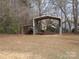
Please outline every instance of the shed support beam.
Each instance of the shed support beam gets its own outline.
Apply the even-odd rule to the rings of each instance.
[[[59,23],[60,27],[59,28],[59,33],[61,36],[62,32],[62,21],[60,19]]]
[[[35,24],[35,20],[33,18],[33,35],[37,34],[36,33]]]

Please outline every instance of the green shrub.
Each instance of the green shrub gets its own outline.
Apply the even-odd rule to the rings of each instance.
[[[17,20],[13,18],[8,16],[4,16],[3,19],[4,22],[2,23],[0,23],[0,33],[3,33],[14,34],[18,32],[18,21]]]

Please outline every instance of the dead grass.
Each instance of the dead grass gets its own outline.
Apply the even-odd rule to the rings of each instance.
[[[41,35],[43,36],[37,35],[0,35],[0,59],[79,59],[79,36],[77,35]]]

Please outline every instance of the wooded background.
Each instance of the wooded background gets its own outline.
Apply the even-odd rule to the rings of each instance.
[[[73,28],[75,32],[77,32],[79,24],[79,0],[0,0],[0,33],[22,33],[23,31],[23,26],[28,25],[32,25],[32,22],[33,18],[40,16],[47,15],[61,18],[62,22],[63,30],[63,32],[72,32]]]

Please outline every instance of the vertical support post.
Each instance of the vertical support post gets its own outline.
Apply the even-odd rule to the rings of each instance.
[[[61,36],[62,32],[62,22],[60,18],[59,23],[59,33]]]
[[[35,20],[33,18],[33,35],[37,34],[36,33],[35,24]]]

